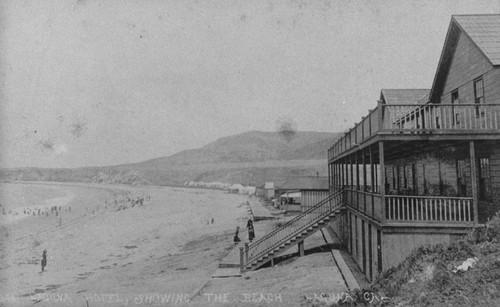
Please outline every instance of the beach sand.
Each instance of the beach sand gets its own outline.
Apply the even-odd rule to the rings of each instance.
[[[135,304],[150,294],[173,295],[180,304],[202,287],[217,268],[218,260],[227,253],[232,246],[232,231],[236,225],[243,226],[248,216],[245,204],[246,196],[225,193],[221,191],[164,187],[142,187],[27,183],[2,184],[0,203],[6,208],[7,214],[1,215],[0,244],[0,285],[1,302],[6,305],[30,305],[38,301],[37,306],[77,305],[84,306],[88,301],[90,306]],[[22,213],[25,207],[37,207],[55,202],[62,207],[58,214],[27,216],[20,218],[13,215],[15,210]],[[47,249],[48,265],[41,274],[40,262],[43,249]],[[143,205],[133,205],[128,199],[144,198]],[[62,204],[63,197],[68,203]]]
[[[236,225],[241,227],[240,239],[247,240],[246,223],[249,217],[247,202],[248,196],[233,194],[215,190],[165,187],[137,187],[117,185],[36,183],[11,183],[0,185],[0,203],[7,213],[0,216],[0,306],[188,306],[312,306],[322,293],[341,295],[347,288],[328,248],[320,248],[319,252],[298,258],[294,257],[277,266],[244,273],[243,277],[223,278],[212,278],[222,259],[234,249],[233,236]],[[256,222],[257,239],[275,227],[277,223],[292,217],[281,217],[280,219]],[[46,215],[26,215],[23,211],[56,204],[62,209]],[[319,231],[306,242],[306,246],[320,246],[325,244]],[[41,257],[43,249],[47,250],[47,267],[41,272]]]

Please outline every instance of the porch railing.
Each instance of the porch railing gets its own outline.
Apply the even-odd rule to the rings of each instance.
[[[447,130],[452,133],[455,130],[496,130],[500,128],[500,104],[434,104],[430,103],[425,105],[383,105],[384,114],[383,130],[409,131],[428,130],[442,131]]]
[[[346,151],[357,146],[375,135],[382,133],[403,133],[410,134],[439,133],[443,134],[450,133],[467,133],[490,132],[498,132],[500,128],[500,103],[486,104],[432,104],[434,103],[412,105],[402,104],[398,105],[394,104],[388,105],[380,103],[374,110],[370,110],[368,115],[342,136],[328,151],[328,158],[332,159]]]
[[[388,222],[402,221],[406,222],[410,221],[419,222],[474,222],[473,205],[473,198],[445,197],[423,196],[416,196],[386,195],[386,218]]]
[[[286,242],[329,215],[342,206],[342,191],[337,191],[336,193],[329,196],[314,206],[297,216],[280,227],[267,234],[248,246],[245,257],[247,259],[245,265],[254,261],[264,256]]]

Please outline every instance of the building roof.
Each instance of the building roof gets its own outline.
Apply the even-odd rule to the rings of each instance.
[[[471,39],[484,54],[493,65],[500,65],[500,14],[498,15],[454,15],[452,18],[458,25]]]
[[[328,190],[328,177],[314,177],[293,177],[288,179],[284,182],[278,185],[277,188],[283,190]]]
[[[447,74],[452,61],[457,44],[461,34],[463,32],[484,55],[487,60],[494,66],[500,66],[500,14],[492,15],[454,15],[451,20],[446,37],[444,45],[438,65],[433,84],[429,98],[431,102],[438,102],[442,93]]]
[[[421,103],[423,101],[424,103],[427,102],[430,91],[430,89],[382,89],[381,91],[380,98],[384,103],[389,104],[395,105],[402,104],[409,105]]]
[[[264,187],[264,189],[274,189],[275,187],[274,182],[265,182]]]

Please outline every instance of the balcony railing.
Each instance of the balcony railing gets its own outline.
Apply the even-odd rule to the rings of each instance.
[[[381,221],[383,220],[382,202],[382,198],[380,194],[372,192],[363,191],[351,188],[344,188],[344,200],[346,205],[351,207],[371,217],[376,220]]]
[[[461,223],[474,221],[473,206],[473,198],[444,197],[424,196],[416,196],[386,195],[386,218],[387,222],[448,222],[452,223],[457,222]]]
[[[469,224],[474,222],[474,217],[473,198],[469,197],[420,196],[392,195],[385,195],[385,220],[382,202],[382,196],[379,194],[361,191],[349,188],[344,188],[344,201],[345,205],[357,210],[374,219],[380,222],[387,223],[432,223],[436,225],[443,224]]]
[[[329,149],[327,158],[331,159],[356,146],[362,143],[375,135],[383,133],[396,134],[430,134],[477,133],[498,132],[500,128],[500,104],[443,104],[395,105],[380,104],[350,130]]]
[[[488,130],[498,130],[500,121],[500,104],[428,104],[420,106],[396,105],[383,105],[384,114],[383,130],[394,131],[420,131],[431,130],[452,132],[458,130],[477,130],[481,131]]]

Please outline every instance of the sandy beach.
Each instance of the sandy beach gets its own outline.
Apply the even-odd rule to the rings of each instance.
[[[1,216],[0,267],[1,303],[7,306],[15,305],[24,306],[38,302],[37,306],[71,305],[84,306],[88,301],[90,306],[138,304],[155,294],[162,295],[164,302],[168,296],[171,302],[182,303],[205,284],[218,265],[218,261],[232,246],[232,229],[238,225],[243,226],[248,214],[244,204],[246,196],[230,194],[220,191],[162,187],[140,187],[63,184],[16,183],[12,184],[2,184],[0,202],[7,213]],[[38,215],[36,209],[57,204],[58,214]],[[42,274],[40,265],[41,254],[46,248],[48,264]],[[33,210],[35,215],[23,214],[27,207]],[[138,198],[144,198],[143,204],[133,204]]]
[[[0,241],[0,306],[137,306],[141,305],[154,306],[308,306],[322,301],[322,294],[338,296],[348,290],[320,231],[306,241],[306,257],[294,257],[274,267],[245,273],[241,278],[212,278],[222,260],[234,249],[233,238],[235,226],[241,226],[240,239],[247,241],[245,225],[250,215],[246,196],[216,190],[162,187],[137,187],[118,185],[35,183],[8,183],[0,185],[0,203],[6,214],[1,214]],[[262,221],[257,224],[257,238],[272,230],[278,222],[291,217],[282,217],[275,220]],[[47,267],[41,272],[42,250],[47,250]],[[38,208],[48,208],[48,214],[38,214]],[[57,210],[49,210],[57,204]],[[307,251],[308,246],[316,252]]]

